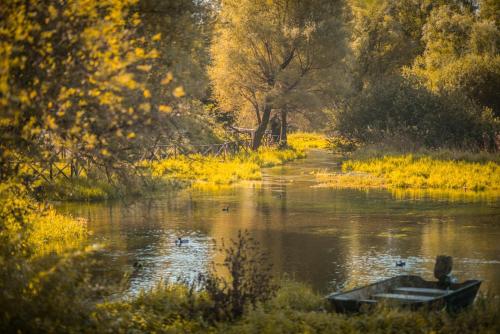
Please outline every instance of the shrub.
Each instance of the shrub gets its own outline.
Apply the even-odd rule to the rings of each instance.
[[[89,256],[94,250],[88,249],[70,253],[65,246],[74,246],[70,241],[73,237],[82,238],[86,230],[82,226],[56,214],[52,209],[39,205],[28,196],[25,188],[18,183],[12,182],[0,183],[0,333],[19,332],[71,332],[82,331],[90,320],[90,316],[95,309],[95,303],[105,292],[104,286],[92,280],[90,269],[93,263]]]
[[[207,293],[213,303],[213,312],[217,320],[229,320],[241,317],[248,305],[255,307],[258,302],[264,302],[270,299],[274,294],[277,287],[272,283],[271,266],[267,260],[267,255],[259,250],[259,244],[245,232],[240,231],[236,240],[231,240],[230,245],[226,248],[222,247],[219,251],[224,252],[225,256],[222,266],[228,272],[228,279],[218,273],[215,264],[211,271],[206,274],[201,274],[200,281],[203,288]]]

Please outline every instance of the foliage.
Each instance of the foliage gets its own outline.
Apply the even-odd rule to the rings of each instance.
[[[211,47],[212,65],[209,69],[209,74],[213,84],[215,97],[223,111],[247,111],[255,117],[253,123],[258,125],[254,138],[253,149],[257,149],[269,122],[272,110],[283,110],[303,107],[306,102],[310,110],[313,103],[320,100],[322,93],[332,86],[324,81],[335,60],[340,61],[344,50],[340,17],[341,13],[341,1],[312,0],[306,1],[227,0],[221,2],[221,7]]]
[[[53,208],[49,207],[42,210],[37,210],[37,212],[32,214],[31,221],[31,226],[32,230],[27,240],[30,246],[38,257],[44,255],[54,252],[58,254],[62,254],[71,250],[76,250],[80,249],[88,234],[86,222],[82,217],[78,219],[58,214]]]
[[[147,39],[153,39],[157,36],[161,36],[156,47],[160,55],[155,61],[154,68],[167,68],[173,73],[172,85],[177,86],[182,85],[186,91],[186,95],[195,100],[203,100],[207,98],[208,80],[206,69],[209,59],[209,45],[213,28],[215,8],[215,2],[175,0],[137,0],[136,10],[141,19],[141,29]],[[150,71],[148,79],[152,91],[161,90],[161,81],[165,74],[161,71]],[[169,135],[177,130],[174,126],[167,126]],[[176,122],[171,118],[168,122]]]
[[[0,8],[0,57],[2,61],[0,75],[0,165],[2,178],[15,174],[12,161],[31,163],[43,162],[53,158],[54,153],[63,149],[72,157],[79,160],[90,160],[96,166],[107,170],[122,168],[124,164],[140,154],[143,146],[154,140],[156,131],[170,117],[174,99],[183,95],[183,88],[170,85],[172,74],[163,73],[161,91],[151,92],[144,79],[158,55],[154,45],[161,35],[147,41],[139,36],[137,31],[140,21],[138,14],[129,12],[136,0],[119,1],[113,0],[99,1],[73,0],[55,3],[49,0],[37,1],[7,0]],[[151,103],[161,97],[162,103]]]
[[[223,270],[227,272],[229,278],[227,280],[219,271],[215,264],[211,271],[206,274],[201,274],[200,278],[203,289],[206,292],[213,304],[211,313],[218,320],[233,320],[241,317],[248,306],[256,307],[257,303],[264,302],[270,299],[274,294],[276,287],[272,282],[271,270],[271,266],[268,262],[268,255],[259,250],[260,246],[248,233],[239,231],[237,239],[231,241],[229,246],[222,245],[222,248],[218,250],[224,253]]]
[[[352,152],[359,148],[359,143],[356,141],[340,135],[337,136],[334,136],[328,139],[329,143],[329,146],[334,149],[333,150],[342,154],[344,154]]]
[[[344,99],[333,104],[332,127],[342,135],[364,143],[376,143],[392,137],[404,138],[405,142],[426,147],[462,147],[495,150],[498,144],[494,141],[499,130],[497,88],[500,76],[498,58],[499,32],[496,23],[499,9],[489,1],[439,1],[417,0],[389,1],[385,0],[369,1],[348,1],[351,12],[351,56],[348,65],[352,72],[351,91]]]
[[[26,189],[17,182],[0,182],[0,304],[2,305],[0,313],[0,331],[5,333],[18,332],[71,332],[83,331],[90,322],[92,312],[95,310],[95,301],[102,297],[105,290],[103,286],[92,280],[89,270],[92,264],[88,256],[92,253],[92,248],[76,252],[68,252],[75,248],[82,249],[75,244],[85,238],[86,231],[81,222],[74,222],[55,213],[52,209],[41,206],[28,197]]]
[[[439,96],[400,77],[394,76],[378,83],[373,84],[370,89],[366,89],[346,104],[336,109],[334,127],[344,136],[366,143],[379,142],[392,137],[396,137],[417,146],[434,148],[441,147],[468,147],[473,148],[482,147],[489,149],[490,145],[484,146],[484,135],[487,134],[490,139],[494,137],[495,133],[498,129],[498,120],[492,119],[488,116],[488,110],[484,110],[462,96],[456,94]]]
[[[485,19],[467,10],[458,10],[450,6],[441,6],[431,12],[428,20],[423,29],[422,39],[425,44],[425,49],[422,55],[416,58],[409,73],[413,74],[422,79],[427,88],[436,92],[452,92],[456,91],[466,95],[480,105],[492,108],[496,116],[500,116],[500,103],[496,87],[500,86],[500,32],[494,20]]]
[[[496,333],[500,328],[498,316],[500,305],[498,298],[481,296],[472,307],[458,314],[450,314],[445,311],[429,311],[423,310],[416,312],[379,307],[370,312],[352,315],[345,315],[328,312],[329,306],[324,297],[314,292],[308,287],[296,282],[284,281],[273,298],[260,304],[255,308],[248,308],[241,318],[231,321],[221,321],[214,324],[206,320],[212,315],[204,313],[209,309],[210,304],[204,292],[190,291],[188,287],[175,285],[162,285],[158,288],[142,294],[136,299],[130,301],[114,302],[101,305],[96,313],[96,322],[101,326],[97,332],[112,331],[156,332],[165,333],[175,332],[216,333],[342,333],[434,333]]]
[[[82,177],[68,179],[64,178],[58,178],[52,183],[44,184],[38,192],[45,198],[53,200],[78,201],[100,201],[114,198],[118,196],[118,192],[107,182],[103,181],[99,181],[93,178]]]

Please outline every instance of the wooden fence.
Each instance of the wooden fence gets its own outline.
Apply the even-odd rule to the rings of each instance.
[[[253,129],[248,129],[234,128],[233,135],[236,139],[232,141],[228,141],[216,144],[190,144],[186,145],[172,144],[169,139],[165,138],[157,142],[153,147],[145,149],[140,160],[157,161],[181,155],[186,155],[199,154],[203,156],[211,155],[217,157],[225,158],[236,155],[241,152],[248,152],[251,150],[253,137]],[[70,150],[64,148],[54,151],[50,158],[43,161],[26,161],[12,162],[17,169],[23,167],[31,170],[34,177],[41,179],[49,183],[60,177],[67,179],[76,178],[90,171],[91,167],[95,167],[95,163],[89,159],[79,157]],[[268,130],[263,138],[262,142],[262,146],[273,146],[277,141]]]

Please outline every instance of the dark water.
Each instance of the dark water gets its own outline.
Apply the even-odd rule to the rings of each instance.
[[[277,275],[287,274],[295,279],[309,283],[318,291],[325,292],[371,282],[394,275],[406,273],[417,274],[431,279],[435,255],[446,254],[454,257],[454,274],[461,280],[473,278],[484,280],[482,291],[489,290],[500,295],[500,198],[476,201],[442,199],[402,199],[384,190],[370,191],[312,188],[317,183],[311,172],[324,169],[337,169],[333,157],[322,151],[312,151],[307,159],[280,167],[265,169],[263,183],[248,183],[222,190],[189,190],[168,194],[157,199],[127,204],[75,204],[60,206],[59,210],[88,219],[93,241],[107,244],[109,250],[104,257],[104,266],[99,270],[117,274],[132,272],[130,292],[151,286],[160,279],[173,279],[179,276],[190,278],[197,272],[204,270],[213,257],[213,239],[229,239],[237,235],[238,231],[247,229],[269,253]],[[174,242],[179,235],[190,240],[188,244],[178,247]],[[400,259],[406,262],[406,267],[396,267],[395,262]],[[134,271],[132,264],[137,261],[143,265]],[[221,210],[228,205],[230,211]]]

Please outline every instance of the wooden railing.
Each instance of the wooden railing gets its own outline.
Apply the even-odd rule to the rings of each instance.
[[[199,154],[203,156],[211,155],[217,157],[225,158],[236,155],[241,152],[250,152],[252,145],[252,137],[248,135],[248,131],[240,131],[239,135],[235,135],[236,140],[213,144],[190,144],[186,145],[172,144],[167,138],[158,141],[153,147],[146,149],[142,155],[141,160],[157,161],[181,155],[186,155]],[[84,173],[88,173],[92,167],[100,168],[103,166],[97,166],[92,159],[84,158],[65,148],[55,150],[49,158],[43,161],[12,161],[16,168],[26,167],[32,171],[32,176],[50,183],[60,177],[67,179],[76,178],[80,177]],[[262,146],[273,146],[278,140],[272,136],[270,132],[267,131],[262,141]]]

